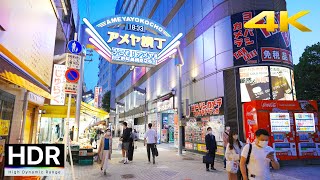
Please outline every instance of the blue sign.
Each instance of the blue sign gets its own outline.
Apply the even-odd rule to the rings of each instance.
[[[79,82],[78,81],[80,77],[79,71],[75,69],[68,69],[65,74],[66,80],[73,83]]]
[[[69,51],[74,54],[80,54],[78,53],[82,52],[82,46],[78,41],[72,40],[70,41],[69,41],[67,46]]]

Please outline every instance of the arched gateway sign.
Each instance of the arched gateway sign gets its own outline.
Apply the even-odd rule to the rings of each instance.
[[[85,31],[90,36],[89,41],[94,47],[95,50],[103,57],[111,63],[120,64],[124,64],[136,66],[148,66],[150,67],[158,65],[168,59],[169,57],[177,52],[177,48],[180,44],[179,40],[182,36],[182,32],[174,37],[161,25],[151,20],[142,17],[123,15],[118,15],[116,16],[109,17],[92,24],[85,18],[83,20],[87,27]]]

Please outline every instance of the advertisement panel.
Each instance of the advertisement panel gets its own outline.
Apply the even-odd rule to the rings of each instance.
[[[99,99],[100,87],[95,87],[94,100],[94,107],[98,107],[99,103]]]
[[[217,115],[223,115],[224,111],[223,110],[223,97],[219,97],[221,98],[216,98],[216,99],[199,102],[195,103],[190,105],[190,113],[189,117],[196,117],[194,118],[201,117]]]
[[[50,100],[50,105],[65,105],[65,92],[64,90],[66,82],[65,73],[67,69],[65,65],[61,65],[55,64],[53,70],[52,82],[51,91],[51,96],[54,98]]]
[[[270,120],[271,128],[271,132],[290,132],[290,118],[289,113],[270,113]]]
[[[270,93],[269,76],[268,67],[266,66],[258,66],[254,67],[249,67],[239,68],[240,81],[241,101],[244,102],[248,102],[254,100],[269,100],[270,98]]]
[[[5,31],[2,32],[0,40],[1,48],[4,48],[12,53],[17,58],[12,60],[39,81],[45,85],[50,86],[51,80],[53,60],[56,32],[57,20],[54,10],[50,1],[39,1],[32,3],[28,1],[24,1],[2,0],[0,9],[1,19],[0,25],[4,24]],[[2,8],[9,9],[11,13],[7,14],[5,9],[4,12],[6,15],[2,16]]]
[[[293,100],[292,89],[291,79],[290,70],[289,68],[274,66],[270,66],[271,81],[272,87],[272,92],[273,100]]]
[[[231,18],[233,45],[234,66],[263,63],[273,63],[293,65],[291,50],[290,36],[288,32],[280,32],[278,29],[274,32],[269,32],[264,29],[245,29],[244,24],[262,11],[247,11],[232,15]],[[278,24],[279,21],[279,12],[276,12],[275,20]],[[266,23],[266,18],[259,20],[258,24],[262,24]]]
[[[295,116],[296,130],[298,132],[315,132],[315,123],[314,114],[312,113],[295,113],[294,116]]]

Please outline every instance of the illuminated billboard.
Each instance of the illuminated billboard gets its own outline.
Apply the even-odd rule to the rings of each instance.
[[[103,57],[110,62],[116,64],[123,64],[137,66],[144,66],[153,67],[167,60],[169,57],[177,52],[177,48],[180,44],[179,40],[182,36],[182,32],[175,37],[172,37],[170,33],[160,24],[151,20],[142,17],[127,15],[119,15],[115,16],[109,17],[92,24],[84,17],[83,21],[87,26],[86,31],[89,36],[89,41],[95,50]]]
[[[293,100],[293,96],[292,92],[293,92],[291,81],[292,79],[289,68],[275,66],[271,66],[270,69],[271,77],[272,91],[272,95],[274,100]]]
[[[270,120],[271,128],[271,132],[290,132],[290,117],[289,113],[270,113]]]
[[[254,67],[249,67],[239,68],[240,81],[241,99],[242,102],[248,102],[254,100],[269,100],[270,98],[270,92],[269,77],[268,66],[256,66]]]
[[[291,50],[291,45],[290,36],[288,32],[280,32],[278,29],[273,32],[269,32],[264,29],[245,29],[243,25],[261,12],[262,11],[256,10],[258,11],[250,11],[242,12],[235,14],[231,16],[231,20],[233,43],[233,47],[234,65],[236,66],[240,65],[268,63],[276,64],[280,64],[293,65]],[[275,21],[279,25],[280,14],[279,12],[275,12]],[[262,18],[257,24],[266,24],[266,18]]]
[[[315,121],[314,114],[312,113],[295,113],[294,116],[295,116],[296,130],[298,132],[315,132]]]

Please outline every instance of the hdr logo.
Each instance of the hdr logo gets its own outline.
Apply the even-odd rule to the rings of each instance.
[[[64,164],[64,144],[9,144],[5,146],[5,176],[63,176]]]

